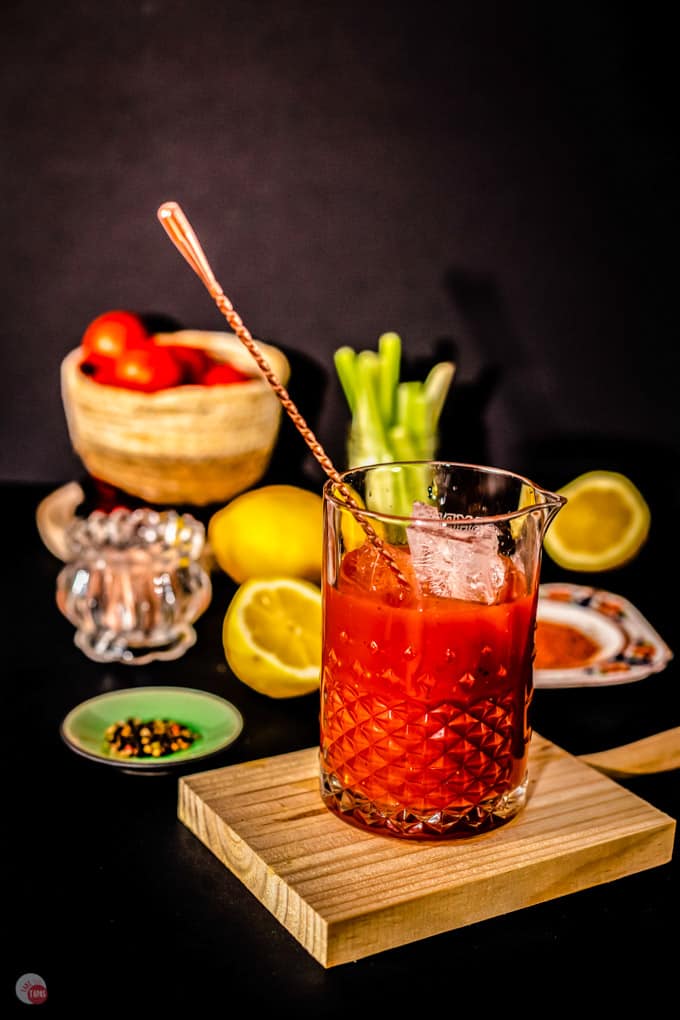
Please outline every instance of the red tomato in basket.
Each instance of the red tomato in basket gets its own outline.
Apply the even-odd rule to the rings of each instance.
[[[88,475],[87,481],[91,483],[93,491],[91,498],[95,509],[100,510],[106,513],[110,513],[117,509],[122,509],[127,510],[132,509],[132,505],[123,501],[123,493],[113,485],[102,480],[92,475]]]
[[[201,383],[206,386],[221,385],[225,385],[242,382],[250,381],[253,377],[243,372],[231,364],[225,363],[221,363],[215,365],[206,372],[201,379]]]
[[[86,357],[80,363],[80,371],[89,378],[101,384],[110,385],[115,385],[113,378],[113,367],[115,363],[114,359],[106,358],[101,358],[91,355]]]
[[[203,350],[186,345],[180,345],[162,344],[163,349],[169,352],[180,368],[183,383],[190,384],[199,384],[205,374],[215,362]]]
[[[89,323],[83,335],[81,345],[86,361],[91,362],[114,359],[118,357],[126,350],[142,347],[150,343],[150,338],[142,319],[134,313],[122,310],[104,312]]]
[[[123,351],[113,364],[112,371],[111,385],[148,392],[152,392],[179,385],[182,379],[181,368],[169,352],[161,346],[147,344],[147,346]]]

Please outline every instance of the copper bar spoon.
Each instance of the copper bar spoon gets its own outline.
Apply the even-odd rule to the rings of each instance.
[[[250,333],[217,280],[195,232],[183,211],[177,202],[169,201],[162,204],[157,211],[158,219],[181,254],[200,279],[240,340],[248,350],[321,467],[334,484],[369,539],[383,557],[399,582],[408,588],[408,581],[388,551],[367,517],[362,512],[353,495],[284,387],[278,379]]]

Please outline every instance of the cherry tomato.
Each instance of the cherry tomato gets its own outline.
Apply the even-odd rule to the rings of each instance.
[[[207,353],[200,349],[185,345],[179,345],[163,344],[163,349],[168,351],[179,366],[182,374],[182,382],[188,384],[197,384],[201,382],[204,375],[214,363]]]
[[[146,346],[123,351],[114,363],[112,372],[113,384],[125,388],[151,392],[179,385],[182,377],[181,369],[170,353],[160,346],[149,344]]]
[[[117,509],[132,509],[127,504],[121,501],[122,492],[112,485],[94,476],[89,476],[94,490],[93,495],[96,509],[109,513]]]
[[[215,365],[204,374],[201,380],[202,384],[207,386],[218,385],[223,385],[250,381],[253,377],[243,372],[231,364],[225,363],[221,363]]]
[[[149,343],[149,335],[140,317],[130,311],[114,310],[102,314],[90,322],[83,335],[81,344],[86,360],[91,361],[98,359],[115,359],[125,350],[141,347]]]
[[[90,379],[100,384],[110,385],[114,385],[113,376],[113,367],[115,363],[113,359],[107,358],[103,358],[93,355],[89,355],[80,362],[80,371]]]

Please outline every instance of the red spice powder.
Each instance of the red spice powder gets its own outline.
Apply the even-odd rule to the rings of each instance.
[[[538,620],[535,633],[535,648],[534,669],[545,669],[574,668],[585,665],[593,659],[600,650],[599,644],[577,629],[568,625],[545,620]]]

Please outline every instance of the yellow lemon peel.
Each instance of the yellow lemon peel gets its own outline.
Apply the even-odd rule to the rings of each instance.
[[[544,538],[544,548],[552,560],[563,568],[575,571],[594,572],[616,569],[631,561],[638,553],[647,539],[651,523],[650,509],[641,492],[629,478],[618,472],[603,470],[593,470],[580,475],[557,491],[568,500],[550,526]]]
[[[296,577],[318,582],[321,574],[322,548],[322,498],[317,493],[293,485],[270,485],[249,490],[236,497],[212,516],[208,522],[207,535],[209,547],[218,566],[238,584],[255,577],[282,575]]]

